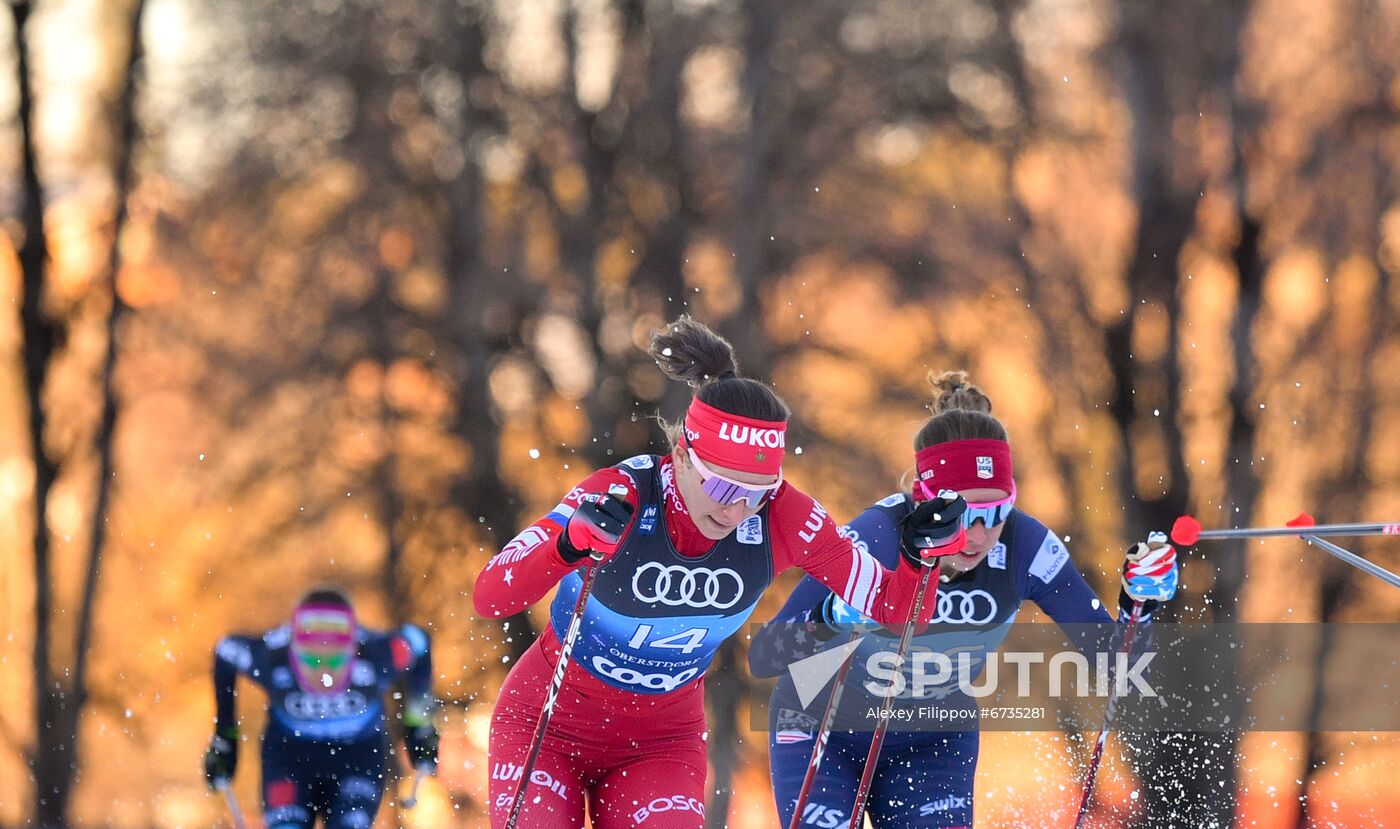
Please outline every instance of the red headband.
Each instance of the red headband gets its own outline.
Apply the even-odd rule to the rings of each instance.
[[[765,475],[779,475],[784,454],[786,421],[766,421],[736,415],[713,407],[695,397],[688,408],[683,428],[685,442],[708,464],[744,472]]]
[[[931,490],[950,489],[956,491],[983,488],[993,488],[1012,491],[1014,487],[1011,449],[1008,442],[983,438],[951,441],[930,446],[916,452],[917,478]]]
[[[299,605],[294,612],[292,621],[293,641],[297,646],[305,647],[347,646],[356,640],[356,619],[352,609],[341,605],[313,603]]]

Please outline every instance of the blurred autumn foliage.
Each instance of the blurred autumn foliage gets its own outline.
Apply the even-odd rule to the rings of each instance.
[[[651,330],[682,311],[706,320],[735,342],[745,372],[771,381],[795,409],[790,477],[843,519],[899,486],[935,368],[966,367],[991,394],[1016,443],[1022,504],[1070,539],[1078,564],[1108,597],[1124,544],[1190,510],[1215,526],[1281,522],[1305,508],[1327,521],[1395,519],[1400,496],[1400,4],[1362,0],[806,0],[9,0],[0,109],[8,117],[0,164],[0,402],[0,825],[182,827],[220,820],[197,763],[211,728],[210,647],[222,632],[271,628],[313,581],[347,585],[371,623],[411,619],[433,630],[444,714],[444,773],[413,813],[384,809],[380,825],[481,826],[487,717],[505,671],[543,623],[542,607],[501,624],[470,613],[473,577],[493,552],[592,468],[665,445],[653,414],[678,415],[688,392],[666,384],[641,351]],[[1104,783],[1101,825],[1380,826],[1400,802],[1388,775],[1400,754],[1390,736],[1309,733],[1161,739]],[[1193,551],[1175,612],[1184,620],[1397,621],[1400,604],[1385,588],[1293,541]],[[989,735],[979,778],[979,826],[1069,826],[1076,802],[1082,735]],[[742,640],[727,647],[711,676],[712,826],[774,826],[764,735],[748,732]],[[247,805],[257,802],[254,744],[236,786]],[[793,581],[786,576],[754,617],[765,620]],[[1393,541],[1355,548],[1394,565]],[[256,693],[242,701],[251,734],[261,719]]]

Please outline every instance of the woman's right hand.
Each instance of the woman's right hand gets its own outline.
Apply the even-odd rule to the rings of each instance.
[[[560,557],[567,563],[576,564],[588,557],[600,564],[616,553],[623,535],[635,511],[631,503],[626,500],[627,489],[620,485],[610,486],[608,494],[585,495],[567,523],[557,545]]]
[[[938,492],[938,497],[922,502],[900,522],[900,549],[903,559],[914,567],[936,565],[940,557],[961,552],[965,548],[966,534],[962,524],[962,516],[967,507],[966,501],[950,489]]]

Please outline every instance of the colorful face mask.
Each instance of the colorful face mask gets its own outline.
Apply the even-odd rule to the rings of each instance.
[[[351,667],[357,648],[357,629],[353,611],[343,606],[310,604],[298,607],[293,616],[290,652],[292,668],[299,686],[307,693],[336,693],[348,687]]]

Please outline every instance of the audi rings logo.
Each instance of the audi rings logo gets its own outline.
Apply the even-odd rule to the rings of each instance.
[[[977,589],[972,591],[942,592],[938,595],[937,613],[932,622],[981,625],[991,623],[997,615],[998,607],[995,598],[985,590]]]
[[[635,571],[632,580],[633,593],[636,598],[648,604],[661,604],[672,607],[713,608],[725,610],[735,606],[744,594],[744,583],[738,573],[730,568],[711,569],[702,567],[690,568],[674,565],[669,566],[649,561]]]
[[[365,695],[358,691],[350,690],[337,694],[311,694],[296,692],[288,694],[284,701],[285,710],[298,720],[320,720],[345,718],[357,716],[368,709],[369,702]]]

